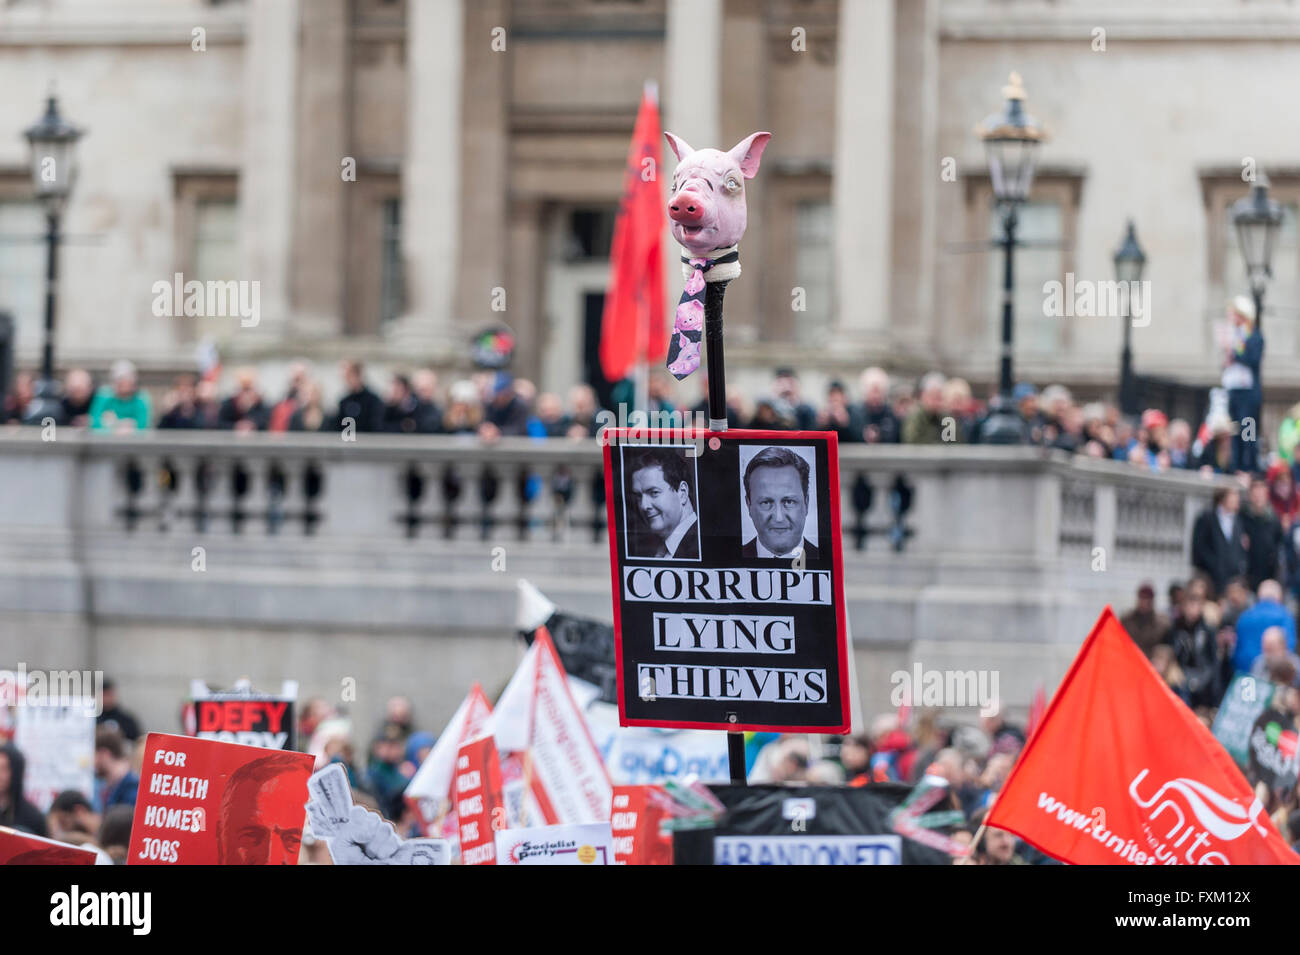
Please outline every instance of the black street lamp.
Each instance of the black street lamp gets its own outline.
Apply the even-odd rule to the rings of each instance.
[[[986,419],[981,431],[981,442],[994,444],[1022,444],[1027,438],[1025,425],[1013,404],[1014,280],[1013,260],[1018,220],[1018,207],[1027,199],[1032,181],[1036,147],[1047,138],[1044,129],[1024,111],[1025,91],[1019,74],[1013,72],[1003,91],[1006,101],[1002,111],[987,118],[975,129],[985,146],[991,181],[1002,226],[1002,235],[999,242],[1004,251],[1004,268],[999,393],[994,409]]]
[[[47,220],[46,243],[47,249],[46,299],[41,379],[36,387],[35,396],[23,415],[27,424],[41,424],[47,417],[60,424],[67,423],[59,387],[54,375],[54,338],[57,280],[58,247],[61,237],[59,228],[62,212],[76,176],[75,146],[83,131],[68,123],[60,116],[55,97],[50,96],[44,116],[24,133],[30,145],[31,168],[35,193],[44,206]]]
[[[1262,334],[1263,299],[1267,282],[1271,275],[1271,259],[1278,230],[1282,220],[1281,205],[1269,197],[1267,176],[1260,174],[1251,188],[1249,195],[1233,204],[1232,214],[1254,299],[1255,311],[1255,328]]]
[[[1146,258],[1143,250],[1138,242],[1133,221],[1128,220],[1126,233],[1120,246],[1116,251],[1113,258],[1117,280],[1123,287],[1125,301],[1120,376],[1120,409],[1126,415],[1138,414],[1136,390],[1132,367],[1131,344],[1131,297],[1134,284],[1141,281]]]

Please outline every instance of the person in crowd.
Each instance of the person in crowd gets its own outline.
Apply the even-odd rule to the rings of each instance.
[[[23,371],[17,373],[12,383],[10,392],[4,396],[3,403],[0,407],[0,424],[21,424],[24,420],[27,409],[35,396],[35,385],[33,377],[29,372]]]
[[[534,413],[528,424],[528,432],[530,436],[540,438],[553,438],[564,437],[567,433],[571,422],[565,414],[562,400],[559,395],[552,392],[544,392],[538,395]]]
[[[218,428],[242,432],[266,430],[271,415],[257,387],[257,374],[252,368],[242,368],[236,374],[236,391],[221,404],[218,416]]]
[[[1232,657],[1232,665],[1238,671],[1249,671],[1255,660],[1262,653],[1263,637],[1269,628],[1278,627],[1284,632],[1287,651],[1294,651],[1296,646],[1296,622],[1283,602],[1283,590],[1276,580],[1265,580],[1259,585],[1256,604],[1242,614],[1235,624],[1236,642]]]
[[[159,430],[190,429],[202,427],[202,414],[198,402],[194,376],[190,374],[180,374],[174,379],[173,387],[164,397],[163,406],[164,410],[157,423]]]
[[[22,752],[11,742],[0,742],[0,825],[28,832],[40,836],[48,836],[48,830],[45,819],[39,809],[25,798],[24,787],[26,760]]]
[[[947,414],[953,418],[956,426],[955,441],[959,443],[969,443],[972,439],[978,409],[969,384],[964,378],[954,377],[947,380],[944,387],[944,406]]]
[[[315,380],[305,382],[300,393],[295,398],[295,408],[289,419],[287,429],[292,432],[312,432],[326,430],[331,423],[325,410],[320,386]]]
[[[1040,410],[1038,391],[1032,383],[1022,382],[1015,386],[1012,397],[1014,405],[1022,421],[1028,443],[1036,445],[1044,444],[1045,420]]]
[[[1290,678],[1282,681],[1287,685],[1298,685],[1297,678],[1300,674],[1300,658],[1288,647],[1286,630],[1280,626],[1273,626],[1265,630],[1261,640],[1261,651],[1250,667],[1250,675],[1258,680],[1273,681],[1279,673],[1291,673]]]
[[[125,741],[134,744],[143,734],[136,716],[121,706],[117,686],[114,680],[105,677],[102,684],[102,704],[101,711],[96,720],[98,726],[118,729]]]
[[[111,808],[103,813],[102,820],[97,839],[98,846],[118,865],[126,865],[134,814],[134,807],[129,805],[119,805]]]
[[[97,813],[86,795],[76,790],[69,789],[58,794],[54,799],[47,817],[47,825],[50,837],[79,846],[89,843],[94,843],[102,822],[101,814]]]
[[[833,380],[828,387],[826,405],[817,414],[814,430],[835,431],[840,443],[850,443],[861,440],[860,432],[854,428],[854,419],[843,384],[837,380]]]
[[[388,722],[382,729],[371,745],[365,780],[366,786],[375,796],[384,815],[391,819],[400,819],[402,794],[409,779],[400,772],[405,755],[406,734],[399,724]]]
[[[944,441],[945,422],[944,387],[946,382],[943,376],[936,372],[931,372],[922,378],[920,385],[918,405],[905,420],[902,431],[902,441],[906,444],[938,444]]]
[[[357,433],[375,433],[383,430],[384,412],[384,402],[365,384],[363,367],[360,362],[348,360],[341,363],[340,369],[345,391],[339,402],[333,430],[342,431],[351,423],[352,430]]]
[[[443,419],[443,432],[450,434],[476,434],[482,421],[482,408],[475,385],[470,380],[460,380],[452,384],[449,394],[449,403]]]
[[[133,769],[128,749],[121,732],[113,727],[104,726],[97,728],[95,736],[94,765],[96,807],[101,813],[118,805],[134,806],[137,796],[139,777]]]
[[[1192,546],[1192,565],[1205,574],[1213,585],[1215,594],[1221,593],[1228,580],[1247,572],[1247,546],[1243,521],[1239,515],[1240,495],[1235,487],[1219,487],[1214,492],[1212,505],[1198,516],[1193,527]]]
[[[1278,517],[1284,531],[1289,531],[1300,511],[1300,497],[1294,477],[1288,465],[1280,460],[1271,464],[1266,473],[1266,479],[1269,489],[1269,503]]]
[[[1237,576],[1229,580],[1225,588],[1222,606],[1221,626],[1231,627],[1235,630],[1242,614],[1252,606],[1254,595],[1245,577]]]
[[[1245,296],[1238,296],[1229,304],[1228,315],[1231,331],[1222,377],[1222,386],[1227,392],[1229,417],[1237,426],[1233,442],[1231,471],[1253,473],[1258,470],[1258,442],[1243,435],[1248,418],[1255,423],[1254,431],[1259,430],[1262,393],[1260,381],[1260,369],[1264,348],[1264,341],[1257,324],[1253,300]]]
[[[148,394],[139,384],[135,366],[127,360],[115,361],[110,370],[111,384],[100,388],[92,401],[89,416],[92,430],[110,432],[145,430],[151,427],[151,407]]]
[[[986,827],[982,841],[976,851],[976,865],[1024,865],[1028,864],[1018,850],[1020,841],[1014,834],[995,827]],[[970,821],[977,827],[983,824],[985,812],[981,812]]]
[[[812,430],[816,419],[816,411],[802,400],[799,378],[793,368],[782,367],[775,370],[772,402],[780,419],[790,423],[790,428],[797,430]]]
[[[855,425],[861,436],[861,440],[869,444],[890,444],[899,443],[901,439],[901,424],[889,403],[890,379],[886,372],[879,367],[871,367],[863,371],[859,379],[859,386],[864,400],[856,406],[857,418]]]
[[[1275,580],[1280,578],[1280,563],[1283,541],[1283,531],[1280,519],[1272,507],[1268,482],[1261,476],[1256,476],[1251,482],[1247,505],[1241,514],[1245,534],[1249,547],[1247,555],[1247,578],[1253,590],[1265,580]]]
[[[1120,618],[1121,624],[1145,655],[1150,658],[1153,648],[1165,639],[1170,626],[1169,618],[1156,610],[1154,586],[1149,582],[1144,582],[1138,587],[1136,606]]]
[[[288,387],[285,396],[271,408],[268,418],[267,430],[274,432],[283,432],[289,430],[291,419],[302,403],[310,377],[309,365],[302,361],[295,361],[288,368]]]
[[[414,732],[415,724],[413,704],[409,697],[399,695],[389,698],[385,707],[385,722],[389,725],[396,726],[402,733],[404,737]]]
[[[87,427],[90,422],[90,410],[95,391],[92,377],[85,368],[73,368],[68,371],[64,379],[61,401],[66,422],[73,427]]]
[[[597,399],[594,389],[588,384],[577,384],[570,388],[567,396],[569,425],[568,436],[572,438],[595,437],[599,428]],[[736,421],[735,426],[740,426]]]
[[[390,386],[389,396],[384,409],[384,430],[389,433],[402,434],[414,434],[419,432],[420,424],[420,402],[414,391],[410,378],[402,373],[393,376]]]
[[[1192,453],[1192,432],[1189,422],[1182,418],[1176,418],[1170,421],[1168,428],[1168,444],[1167,449],[1171,468],[1177,469],[1187,469],[1192,467],[1194,459]]]
[[[1207,419],[1205,426],[1206,438],[1202,451],[1196,461],[1196,467],[1202,474],[1234,474],[1234,439],[1240,427],[1225,414],[1213,413]]]
[[[418,402],[416,412],[417,432],[423,434],[434,434],[441,433],[443,429],[442,420],[443,415],[437,392],[438,379],[436,374],[432,369],[424,368],[416,371],[412,378],[413,389]]]
[[[866,735],[847,736],[842,740],[839,753],[839,760],[847,785],[860,786],[870,782],[870,767],[871,741]]]
[[[479,435],[486,440],[492,440],[498,437],[526,435],[530,415],[528,401],[519,390],[515,379],[507,372],[497,372],[491,386],[491,396],[484,411],[484,420],[479,429]]]
[[[1188,701],[1193,709],[1208,709],[1217,707],[1232,676],[1232,657],[1224,640],[1220,637],[1205,616],[1205,601],[1197,590],[1189,588],[1184,594],[1182,603],[1174,619],[1167,639],[1185,679]],[[1232,631],[1222,631],[1230,635]]]
[[[1159,644],[1153,648],[1150,659],[1153,667],[1157,673],[1174,694],[1186,704],[1191,705],[1186,683],[1186,678],[1178,663],[1173,647],[1168,644]]]

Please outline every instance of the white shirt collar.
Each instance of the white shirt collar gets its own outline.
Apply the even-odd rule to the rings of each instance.
[[[757,556],[761,558],[796,558],[802,553],[803,547],[802,542],[791,551],[785,554],[775,554],[765,547],[760,538],[755,538]]]
[[[696,521],[695,515],[691,513],[688,520],[681,521],[665,541],[664,546],[670,556],[675,556],[677,548],[687,533],[694,525]]]

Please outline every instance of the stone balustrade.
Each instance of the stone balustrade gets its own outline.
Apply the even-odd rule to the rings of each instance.
[[[611,618],[603,472],[596,441],[356,435],[169,432],[105,436],[62,429],[48,442],[37,428],[0,431],[0,661],[52,667],[99,666],[118,677],[129,697],[169,719],[191,676],[216,684],[245,675],[268,685],[299,678],[306,693],[328,693],[350,676],[376,697],[356,706],[377,713],[388,693],[407,693],[447,716],[471,681],[504,681],[512,669],[515,579],[526,576],[566,610]],[[1000,670],[1002,698],[1014,709],[1059,678],[1102,605],[1126,606],[1142,579],[1163,585],[1187,575],[1190,524],[1215,485],[1195,474],[1152,475],[1126,465],[1029,448],[849,445],[840,450],[845,585],[861,696],[870,712],[888,706],[891,672],[910,667]]]

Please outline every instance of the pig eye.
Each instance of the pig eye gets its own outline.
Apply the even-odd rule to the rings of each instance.
[[[728,177],[725,183],[725,188],[730,192],[737,192],[741,188],[740,183],[735,177]]]

